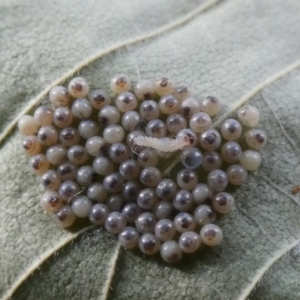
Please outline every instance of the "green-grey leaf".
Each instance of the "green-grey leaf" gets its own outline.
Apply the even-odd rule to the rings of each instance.
[[[300,287],[293,285],[295,275],[299,277],[299,268],[293,268],[293,261],[282,258],[300,242],[299,197],[291,194],[291,188],[299,183],[299,150],[300,140],[298,116],[300,112],[300,61],[299,16],[300,2],[295,0],[275,0],[255,1],[251,0],[197,1],[176,0],[80,1],[47,2],[14,0],[9,2],[2,0],[0,14],[1,18],[0,79],[1,134],[0,173],[1,182],[0,199],[0,296],[6,300],[12,295],[17,299],[216,299],[244,300],[252,293],[252,299],[298,299]],[[261,110],[261,125],[269,134],[269,144],[263,152],[263,164],[259,171],[250,175],[247,183],[235,191],[236,209],[218,222],[224,230],[225,240],[221,246],[192,257],[173,267],[166,265],[159,260],[142,257],[139,253],[123,251],[104,231],[97,229],[74,234],[58,229],[47,214],[43,214],[37,202],[42,191],[37,177],[29,173],[26,157],[20,152],[20,133],[9,134],[19,114],[31,108],[42,99],[51,85],[66,80],[74,72],[86,77],[93,87],[108,88],[109,77],[120,71],[127,73],[135,80],[141,77],[154,79],[163,74],[167,74],[179,82],[187,82],[201,95],[213,94],[219,96],[227,107],[227,113],[233,113],[238,104],[250,101]]]

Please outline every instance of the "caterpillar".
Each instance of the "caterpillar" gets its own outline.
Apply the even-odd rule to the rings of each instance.
[[[158,138],[143,136],[139,136],[134,139],[134,144],[139,146],[143,146],[155,149],[155,150],[163,152],[171,152],[179,150],[190,144],[189,140],[183,137],[177,137],[176,139],[166,138]]]

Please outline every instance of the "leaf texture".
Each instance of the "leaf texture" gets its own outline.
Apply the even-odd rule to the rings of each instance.
[[[0,1],[2,21],[0,33],[6,47],[0,47],[1,81],[1,116],[0,127],[4,138],[0,151],[0,248],[0,297],[19,299],[203,299],[211,300],[228,299],[298,299],[300,288],[294,283],[299,268],[293,268],[297,261],[284,258],[300,242],[300,197],[291,194],[292,187],[299,184],[299,157],[300,135],[299,131],[300,95],[300,44],[298,29],[300,2],[293,0],[255,1],[251,0],[197,1],[87,1],[84,5],[79,1],[65,1],[61,4],[51,2],[42,4],[38,1],[23,2],[16,0],[8,3]],[[144,257],[138,253],[121,250],[115,240],[99,229],[88,230],[79,235],[58,229],[47,214],[42,213],[38,203],[42,190],[36,177],[29,172],[26,157],[21,153],[19,132],[8,134],[15,118],[24,110],[44,99],[38,94],[59,80],[67,81],[69,72],[81,64],[75,73],[86,77],[92,86],[107,89],[110,77],[121,71],[129,74],[134,81],[140,78],[154,79],[163,74],[173,77],[175,81],[188,83],[201,95],[213,94],[222,99],[225,107],[224,114],[233,114],[239,101],[248,102],[258,107],[261,113],[260,126],[268,132],[269,142],[262,154],[263,163],[259,171],[250,175],[247,183],[235,191],[236,209],[218,222],[224,231],[225,240],[220,247],[203,251],[198,255],[187,258],[180,264],[171,267],[154,258]],[[113,46],[115,50],[104,52]],[[148,34],[150,38],[139,38]],[[206,10],[198,9],[205,5]]]

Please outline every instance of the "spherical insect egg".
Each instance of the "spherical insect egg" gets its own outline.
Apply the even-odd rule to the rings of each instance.
[[[18,128],[20,132],[24,135],[35,135],[37,132],[40,126],[40,122],[33,117],[29,115],[25,115],[21,116],[18,122]]]
[[[188,169],[196,169],[201,165],[203,158],[203,156],[201,152],[198,148],[194,147],[192,147],[183,150],[180,156],[180,160],[184,167]]]
[[[174,219],[174,224],[178,232],[181,233],[194,230],[196,226],[196,223],[194,217],[188,213],[184,212],[181,212],[177,214]]]
[[[73,121],[73,115],[71,111],[68,107],[57,107],[59,108],[55,109],[53,116],[53,121],[56,126],[60,128],[62,128],[69,127]]]
[[[196,172],[192,170],[188,169],[183,169],[177,173],[177,182],[178,186],[182,189],[191,190],[195,187],[198,182],[198,177]]]
[[[181,102],[180,108],[180,112],[184,117],[189,118],[190,118],[197,113],[200,112],[200,101],[194,98],[187,98]],[[203,124],[203,121],[202,122]]]
[[[174,90],[174,86],[173,82],[170,78],[166,77],[161,77],[155,84],[155,92],[160,96],[170,95],[172,94]]]
[[[22,148],[23,148],[25,153],[30,156],[35,155],[41,152],[42,148],[41,144],[36,136],[32,135],[31,136],[27,136],[23,138],[22,144]]]
[[[242,154],[242,150],[240,145],[237,143],[233,141],[229,141],[223,145],[221,149],[221,153],[223,160],[230,163],[234,163],[238,161],[240,158]]]
[[[137,203],[139,206],[141,208],[145,210],[153,210],[156,205],[158,201],[158,199],[154,189],[147,188],[140,191],[138,196],[137,199]]]
[[[158,119],[160,114],[160,109],[158,103],[153,100],[146,100],[142,102],[139,109],[141,115],[146,121],[150,121],[154,119]]]
[[[137,181],[127,181],[126,183],[125,181],[122,191],[122,195],[124,199],[128,202],[136,202],[138,196],[142,188],[141,184]]]
[[[139,153],[138,154],[138,162],[140,166],[145,167],[155,167],[159,160],[159,157],[156,150],[149,148],[145,148]]]
[[[236,140],[241,136],[242,132],[242,127],[240,123],[237,120],[233,119],[228,119],[224,121],[221,126],[221,134],[224,139],[228,141],[231,141]]]
[[[198,225],[203,226],[207,224],[213,223],[216,219],[216,213],[213,209],[213,208],[208,205],[203,204],[195,208],[194,212],[194,216],[195,220]]]
[[[75,180],[77,174],[78,168],[77,166],[68,161],[66,161],[58,166],[57,168],[57,172],[60,177],[62,181],[71,181]]]
[[[61,86],[56,86],[52,88],[51,89],[49,93],[49,98],[53,106],[57,107],[62,106],[67,106],[71,103],[72,99],[72,98],[68,91],[65,87]]]
[[[91,116],[92,112],[92,107],[90,103],[87,99],[83,98],[78,98],[80,99],[76,99],[73,103],[71,109],[73,116],[79,119],[83,119],[88,118]]]
[[[240,162],[243,168],[244,168],[248,171],[256,171],[260,167],[261,161],[261,156],[258,151],[252,150],[247,150],[243,152],[240,158]]]
[[[115,124],[118,123],[121,117],[120,111],[114,106],[108,105],[106,106],[105,106],[99,111],[98,116],[98,120],[100,125],[103,126],[107,126],[111,124]]]
[[[196,134],[193,130],[189,129],[182,129],[181,132],[180,130],[176,136],[176,140],[184,140],[186,143],[186,147],[195,147],[198,143],[198,138]]]
[[[176,183],[172,180],[167,178],[163,179],[157,184],[156,190],[156,193],[159,198],[163,200],[170,200],[174,198],[177,192],[178,187],[177,187]]]
[[[103,186],[108,193],[116,193],[121,192],[122,189],[124,184],[124,180],[122,176],[117,172],[115,172],[108,175],[103,179]]]
[[[134,89],[135,94],[138,99],[142,101],[145,100],[153,99],[155,94],[155,87],[153,83],[151,81],[147,80],[140,80],[136,85]]]
[[[226,171],[228,178],[229,183],[233,184],[234,185],[241,185],[246,182],[248,175],[247,171],[245,168],[238,164],[234,164],[234,165],[229,166]]]
[[[119,125],[117,125],[113,124],[106,127],[103,132],[103,137],[106,142],[111,144],[115,143],[119,143],[123,140],[125,136],[125,132],[123,128]]]
[[[139,113],[135,111],[128,111],[127,113],[126,111],[122,117],[121,123],[123,128],[127,131],[129,131],[129,132],[134,130],[137,128],[142,124],[143,120],[142,116]]]
[[[97,123],[89,119],[83,119],[85,120],[81,120],[78,127],[78,131],[81,137],[85,139],[91,138],[92,137],[98,135],[99,129],[99,127]]]
[[[77,172],[76,180],[79,185],[82,186],[87,187],[91,185],[95,177],[95,173],[93,168],[91,166],[87,165],[80,167]]]
[[[218,131],[214,129],[209,129],[205,131],[199,136],[199,143],[200,145],[203,149],[212,151],[218,149],[221,144],[222,139]]]
[[[166,136],[167,132],[167,128],[165,123],[161,120],[157,119],[155,119],[148,122],[145,129],[147,135],[151,137],[161,138],[162,137]]]
[[[153,187],[157,186],[162,176],[160,170],[156,168],[152,167],[147,167],[143,169],[140,174],[140,182],[147,187]]]
[[[128,159],[129,159],[130,154],[130,150],[129,149],[125,144],[121,143],[115,143],[110,146],[108,151],[108,155],[111,160],[116,163],[121,163]]]
[[[67,155],[67,150],[65,146],[58,144],[53,146],[52,146],[47,149],[46,154],[47,160],[53,165],[58,165],[60,164],[66,159]]]
[[[213,197],[212,204],[213,207],[218,213],[225,214],[229,213],[232,209],[234,205],[234,198],[231,194],[224,192],[222,192],[217,194]]]
[[[247,131],[245,135],[247,144],[250,148],[255,150],[259,150],[263,149],[266,145],[267,141],[267,137],[266,132],[260,129],[252,129],[248,131]]]
[[[260,115],[259,111],[256,107],[249,105],[248,105],[241,107],[237,112],[237,116],[239,121],[245,126],[252,127],[256,126],[259,122]]]
[[[131,86],[131,82],[130,78],[126,75],[122,74],[117,74],[112,78],[110,83],[110,87],[113,92],[118,95],[122,93],[127,92],[130,90]]]
[[[40,202],[41,205],[44,210],[50,212],[56,212],[61,208],[62,204],[62,200],[57,192],[53,191],[46,191],[42,196]]]
[[[138,217],[141,213],[142,211],[139,206],[138,207],[136,203],[129,203],[125,205],[122,210],[122,214],[124,217],[126,221],[126,224],[134,224],[134,223]]]
[[[66,202],[67,201],[68,201],[73,197],[79,193],[80,189],[77,183],[73,181],[65,181],[60,185],[59,190],[58,192],[62,200]]]
[[[72,202],[71,207],[74,214],[79,218],[85,218],[89,216],[90,211],[92,207],[92,203],[88,197],[84,196],[76,196],[74,200]]]
[[[203,159],[201,167],[206,171],[210,171],[218,169],[220,169],[223,163],[222,159],[219,153],[215,151],[209,151],[205,153],[204,152]]]
[[[108,175],[112,173],[114,169],[114,164],[109,158],[102,156],[98,156],[100,157],[96,157],[93,162],[93,168],[96,173],[102,176],[104,176]]]
[[[80,140],[80,136],[78,130],[74,127],[69,127],[62,129],[59,134],[59,140],[61,144],[67,147],[69,147],[78,144]]]
[[[92,206],[89,213],[89,216],[88,216],[91,223],[95,225],[103,225],[109,213],[109,210],[106,205],[99,203],[97,203]]]
[[[132,180],[138,178],[140,173],[141,169],[137,161],[133,159],[129,159],[122,162],[119,167],[119,171],[122,176],[125,180]]]
[[[172,240],[164,242],[161,246],[160,251],[161,258],[168,263],[175,263],[179,261],[182,257],[182,253],[181,249],[176,241],[175,241]]]
[[[220,227],[214,224],[207,224],[201,228],[200,234],[201,240],[203,243],[209,246],[213,246],[217,245],[221,243],[223,239],[223,233]]]
[[[67,152],[67,156],[70,162],[76,165],[81,165],[85,163],[88,160],[89,156],[85,148],[86,147],[84,147],[80,145],[74,145],[69,148]]]
[[[133,227],[125,227],[118,237],[118,240],[122,247],[123,247],[126,249],[132,249],[136,247],[137,247],[139,240],[140,237],[138,231]]]
[[[39,129],[37,133],[37,137],[40,143],[47,146],[53,145],[57,143],[58,139],[58,133],[55,127],[50,125],[46,125],[48,126],[43,126]]]
[[[167,115],[175,114],[180,108],[180,102],[172,95],[165,95],[167,96],[163,96],[159,101],[158,105],[161,113]]]
[[[66,228],[72,226],[76,219],[76,217],[71,208],[72,207],[67,206],[63,206],[55,215],[55,220],[58,225],[63,228]]]
[[[207,179],[209,187],[215,192],[220,192],[224,190],[227,187],[228,183],[228,177],[226,173],[222,170],[218,169],[214,170],[213,170],[208,173]]]
[[[204,99],[204,100],[200,102],[200,110],[206,113],[211,117],[216,115],[220,112],[221,106],[219,99],[213,96],[209,96]]]
[[[191,118],[189,122],[190,127],[194,132],[198,133],[202,133],[206,131],[210,126],[211,128],[212,123],[211,119],[208,114],[207,114],[203,112],[197,112],[191,116]]]
[[[187,211],[191,209],[193,205],[193,201],[192,194],[187,190],[186,190],[183,189],[178,191],[173,201],[173,205],[176,210],[179,211]]]
[[[213,192],[209,186],[205,184],[200,183],[195,186],[195,187],[192,191],[192,195],[194,202],[198,205],[204,204],[211,201],[213,197]]]
[[[154,229],[156,224],[156,220],[153,214],[148,212],[144,212],[138,216],[135,222],[135,225],[138,231],[142,233],[150,233],[154,232]]]
[[[189,231],[181,234],[178,242],[179,246],[183,252],[188,253],[192,253],[196,251],[200,248],[201,243],[201,239],[199,235],[195,232],[193,231]]]
[[[167,219],[171,218],[173,211],[174,208],[173,207],[172,203],[168,201],[159,201],[157,205],[156,205],[154,209],[154,213],[155,217],[159,220],[163,219]]]
[[[110,211],[118,211],[120,212],[122,207],[124,203],[124,199],[121,194],[111,194],[113,195],[109,195],[106,200],[105,203]]]
[[[161,244],[159,240],[154,234],[150,233],[146,233],[142,235],[139,240],[139,248],[141,251],[143,253],[147,255],[152,255],[158,252],[160,249]]]
[[[110,144],[107,143],[102,137],[98,136],[93,136],[88,139],[85,144],[85,147],[88,154],[95,157],[98,156],[102,156],[107,155]]]
[[[60,178],[58,173],[54,170],[51,169],[47,171],[41,176],[41,183],[43,187],[49,190],[56,191],[59,189],[61,182],[61,178]]]
[[[174,91],[173,94],[177,100],[178,99],[181,102],[186,99],[192,97],[193,93],[191,89],[188,85],[184,84],[182,84],[177,86],[176,86]]]
[[[51,125],[51,124],[53,120],[53,110],[49,107],[45,105],[41,105],[43,106],[40,106],[35,110],[34,115],[33,117],[39,122],[41,126]]]
[[[106,199],[108,194],[106,190],[104,188],[102,184],[98,182],[96,182],[89,186],[87,190],[87,194],[88,198],[95,202],[104,203],[104,202]]]
[[[187,122],[185,118],[180,114],[172,114],[167,117],[166,122],[167,129],[168,129],[170,133],[175,135],[179,133],[178,132],[187,127]]]
[[[107,217],[105,221],[105,227],[108,232],[112,234],[117,234],[121,233],[126,225],[126,221],[124,216],[119,212],[111,212]]]
[[[37,175],[41,175],[45,173],[49,168],[50,167],[50,163],[49,162],[44,154],[38,154],[36,155],[35,155],[30,158],[29,165],[32,171]]]
[[[111,104],[111,100],[109,96],[107,95],[105,91],[101,90],[93,90],[90,94],[88,98],[90,103],[93,108],[99,110],[103,107],[108,105]]]
[[[69,93],[75,98],[83,98],[88,94],[89,90],[89,86],[87,82],[84,78],[80,77],[75,77],[69,82],[68,89]]]
[[[135,109],[136,109],[137,105],[138,105],[138,101],[134,94],[133,94],[129,92],[126,92],[119,94],[115,101],[115,104],[119,111],[124,113],[125,112],[131,111]]]
[[[176,233],[176,229],[173,222],[171,220],[167,219],[162,219],[158,221],[155,226],[155,235],[162,241],[172,240],[174,237]]]
[[[144,147],[136,144],[135,141],[137,137],[143,137],[144,135],[144,133],[140,131],[136,130],[134,130],[127,135],[126,142],[129,148],[134,152],[138,153],[144,149],[146,148]]]

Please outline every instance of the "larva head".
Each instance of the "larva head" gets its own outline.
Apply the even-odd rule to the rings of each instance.
[[[177,138],[178,142],[182,142],[184,146],[193,147],[195,147],[196,146],[198,141],[196,133],[193,130],[189,129],[182,129],[184,130],[179,131],[176,137],[176,140]]]

